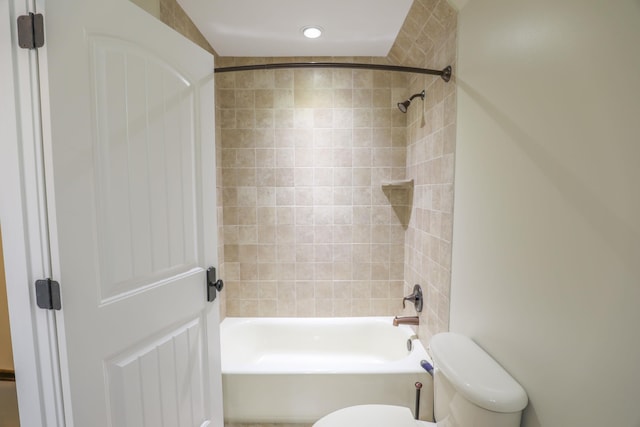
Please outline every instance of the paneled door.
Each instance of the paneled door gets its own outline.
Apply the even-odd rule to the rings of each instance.
[[[207,266],[216,266],[215,147],[213,57],[127,0],[48,0],[36,4],[45,18],[45,46],[39,53],[48,216],[53,279],[61,283],[62,309],[56,314],[66,425],[78,427],[178,427],[222,426],[218,301],[207,302],[205,279]]]

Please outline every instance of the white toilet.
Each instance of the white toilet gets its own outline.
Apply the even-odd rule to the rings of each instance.
[[[497,362],[470,339],[463,335],[452,333],[442,333],[434,336],[429,344],[434,362],[434,412],[436,423],[414,420],[410,408],[388,405],[361,405],[344,408],[327,415],[315,423],[312,427],[424,427],[428,426],[449,427],[519,427],[522,411],[527,405],[528,399],[525,391]]]

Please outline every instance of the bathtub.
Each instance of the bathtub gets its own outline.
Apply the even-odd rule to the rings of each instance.
[[[431,360],[410,326],[393,327],[391,317],[365,317],[360,318],[226,318],[221,324],[221,337],[224,415],[226,422],[249,423],[312,423],[328,413],[344,407],[361,404],[383,404],[402,405],[414,409],[416,393],[415,382],[423,383],[421,394],[420,419],[431,420],[433,411],[433,386],[431,377],[420,367],[420,360]],[[408,351],[407,340],[411,340],[412,350]]]

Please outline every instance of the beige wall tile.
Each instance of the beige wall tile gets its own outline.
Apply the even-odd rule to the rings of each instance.
[[[240,73],[216,77],[220,158],[220,171],[225,269],[235,280],[226,297],[227,315],[286,316],[344,316],[401,314],[401,296],[410,293],[414,283],[420,283],[430,297],[422,314],[421,337],[426,343],[431,334],[447,328],[451,254],[455,136],[455,88],[436,77],[364,70],[297,69]],[[357,58],[357,62],[397,63],[432,68],[448,65],[437,61],[455,60],[456,13],[442,0],[416,0],[388,58]],[[414,178],[414,191],[381,191],[380,180]],[[414,100],[407,114],[400,113],[394,104],[425,88],[427,100]],[[223,58],[224,65],[269,62],[268,58]]]

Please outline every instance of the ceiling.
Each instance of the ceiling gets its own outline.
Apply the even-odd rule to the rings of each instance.
[[[414,0],[204,0],[177,0],[217,53],[222,56],[249,56],[254,57],[287,56],[387,56]],[[307,39],[302,34],[302,29],[307,26],[320,26],[323,30],[322,36],[316,39]]]

